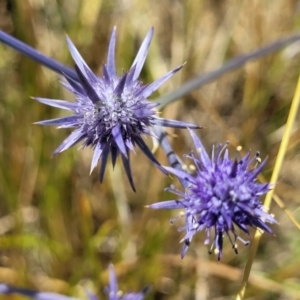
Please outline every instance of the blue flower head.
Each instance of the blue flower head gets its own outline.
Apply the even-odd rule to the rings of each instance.
[[[14,287],[0,282],[0,294],[16,294],[23,295],[35,300],[79,300],[79,299],[62,295],[60,294],[48,292],[42,292],[26,289]],[[118,291],[117,279],[115,274],[113,265],[111,264],[109,267],[109,286],[106,290],[107,294],[107,300],[144,300],[145,294],[149,291],[149,287],[147,287],[142,291],[138,293],[129,293],[123,294]],[[89,300],[99,300],[96,296],[90,292],[87,292],[87,297],[88,295]]]
[[[236,254],[237,250],[236,240],[238,239],[247,245],[249,242],[243,240],[238,234],[236,230],[237,227],[249,235],[248,227],[258,228],[272,234],[272,230],[264,223],[277,223],[275,219],[265,211],[263,206],[260,200],[260,196],[266,194],[270,188],[270,184],[261,184],[256,182],[256,178],[266,163],[266,159],[261,163],[258,152],[252,159],[249,151],[241,160],[238,156],[230,160],[228,150],[228,142],[224,145],[220,144],[213,148],[211,158],[206,152],[201,142],[192,130],[189,130],[197,150],[197,156],[192,152],[187,157],[193,160],[196,174],[192,175],[186,171],[182,171],[169,167],[165,167],[167,171],[171,172],[179,178],[188,183],[185,192],[180,192],[173,186],[167,190],[179,196],[180,200],[173,200],[156,203],[148,206],[154,209],[184,209],[185,221],[185,225],[182,229],[186,230],[186,234],[182,240],[184,243],[182,251],[182,258],[184,257],[195,233],[204,230],[206,231],[206,239],[204,244],[209,244],[211,229],[213,230],[214,236],[210,252],[214,249],[219,261],[221,257],[223,246],[223,235],[227,235]],[[256,165],[251,168],[254,163]]]
[[[73,115],[60,118],[37,122],[36,124],[58,126],[58,128],[74,128],[73,132],[68,136],[54,152],[55,155],[69,148],[82,141],[84,147],[91,146],[94,151],[91,166],[91,172],[95,167],[101,157],[102,161],[100,172],[100,181],[103,181],[106,165],[110,153],[114,167],[117,158],[120,154],[128,178],[133,189],[135,190],[130,167],[130,150],[134,151],[136,144],[152,162],[163,172],[167,173],[165,169],[161,166],[143,140],[144,135],[153,135],[151,127],[155,125],[178,128],[201,128],[198,126],[184,122],[159,118],[156,114],[155,108],[158,104],[148,100],[149,96],[174,74],[183,67],[178,67],[152,83],[144,86],[138,79],[145,61],[150,43],[153,35],[153,27],[149,30],[129,71],[119,76],[116,71],[115,59],[116,28],[114,28],[110,40],[107,59],[107,63],[103,65],[102,76],[95,75],[87,65],[69,38],[67,38],[68,47],[75,62],[75,69],[79,80],[77,81],[64,74],[66,81],[61,84],[75,95],[76,101],[72,102],[41,98],[34,98],[40,102],[55,107],[71,111]]]

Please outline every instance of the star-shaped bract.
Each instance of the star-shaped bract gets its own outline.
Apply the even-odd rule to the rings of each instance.
[[[156,203],[148,206],[154,209],[184,209],[185,221],[185,227],[186,234],[182,240],[184,244],[182,251],[182,258],[185,255],[195,233],[202,230],[206,230],[206,236],[205,244],[210,244],[210,234],[211,228],[214,232],[214,239],[211,249],[215,248],[215,252],[219,261],[221,257],[223,246],[223,235],[227,235],[235,252],[237,253],[236,239],[241,240],[245,244],[249,243],[241,239],[237,233],[234,225],[249,235],[248,227],[259,228],[271,234],[272,230],[264,223],[278,223],[275,219],[265,211],[263,206],[260,200],[260,196],[267,193],[270,188],[270,183],[262,184],[256,182],[258,175],[266,163],[266,159],[260,164],[259,153],[251,159],[249,151],[242,159],[235,158],[230,160],[228,150],[228,143],[214,147],[210,159],[201,142],[192,130],[190,130],[197,152],[196,157],[192,151],[188,157],[193,161],[195,168],[195,174],[193,175],[185,171],[181,171],[170,167],[165,167],[167,171],[174,174],[180,179],[189,183],[184,193],[179,191],[173,186],[167,190],[174,193],[180,197],[180,200],[173,200]],[[255,164],[253,168],[250,167]]]
[[[96,76],[87,65],[69,38],[67,38],[68,47],[75,62],[75,67],[79,80],[78,82],[64,74],[66,81],[61,84],[75,95],[76,102],[39,98],[34,99],[40,102],[55,107],[71,111],[73,115],[65,117],[37,122],[36,124],[58,126],[58,128],[74,128],[74,130],[53,153],[57,154],[69,148],[82,141],[84,147],[91,146],[94,150],[91,166],[91,172],[102,157],[102,162],[100,170],[100,181],[103,181],[106,166],[109,154],[111,154],[113,167],[117,158],[121,154],[122,161],[131,186],[135,191],[130,166],[130,150],[134,151],[136,144],[144,153],[162,172],[167,173],[154,156],[143,139],[143,135],[154,135],[150,128],[155,125],[178,128],[200,128],[199,126],[184,122],[159,118],[154,109],[158,104],[148,100],[149,96],[174,74],[183,67],[178,67],[152,83],[144,86],[138,79],[146,58],[153,33],[153,27],[149,30],[129,71],[119,76],[116,71],[115,60],[116,27],[114,28],[110,40],[107,59],[107,63],[103,65],[102,76]]]

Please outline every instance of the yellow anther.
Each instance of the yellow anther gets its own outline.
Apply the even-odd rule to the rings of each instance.
[[[191,171],[195,171],[196,169],[197,168],[193,165],[189,165],[190,172]]]

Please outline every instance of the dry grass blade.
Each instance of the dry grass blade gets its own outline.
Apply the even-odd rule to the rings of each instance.
[[[300,99],[300,77],[299,77],[296,89],[294,95],[285,129],[283,136],[272,175],[271,180],[272,184],[277,182],[282,165],[287,148],[293,125],[295,120],[299,105]],[[241,288],[236,298],[238,300],[242,300],[244,297],[249,277],[254,258],[257,251],[258,246],[259,242],[262,232],[257,229],[253,240],[251,246],[249,257],[247,261],[243,277],[242,284]],[[271,204],[274,191],[273,188],[267,195],[265,200],[264,205],[268,210]]]
[[[220,263],[212,261],[209,261],[197,258],[197,259],[190,257],[185,257],[185,264],[186,268],[190,269],[199,268],[204,269],[210,274],[222,278],[233,281],[237,281],[241,277],[242,273],[240,269]],[[293,299],[300,299],[300,296],[298,291],[292,288],[288,288],[283,284],[270,279],[265,277],[262,274],[256,273],[250,275],[249,282],[255,286],[263,290],[272,290],[292,298]],[[182,263],[181,259],[177,256],[173,255],[164,255],[159,258],[165,263],[173,266],[176,265],[181,265]]]

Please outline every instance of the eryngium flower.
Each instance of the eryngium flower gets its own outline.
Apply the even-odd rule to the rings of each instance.
[[[78,82],[64,74],[66,81],[62,83],[66,89],[74,93],[77,102],[71,102],[41,98],[34,98],[40,102],[55,107],[71,111],[73,115],[60,118],[37,122],[36,124],[58,126],[58,128],[76,128],[52,154],[57,154],[73,146],[83,140],[83,147],[91,146],[94,150],[91,166],[91,172],[102,157],[102,162],[100,170],[100,180],[102,183],[109,153],[111,154],[113,167],[120,153],[127,176],[133,189],[134,188],[130,166],[130,150],[133,151],[136,144],[152,162],[162,171],[167,174],[142,139],[144,135],[154,135],[151,130],[151,126],[157,125],[178,128],[199,128],[199,126],[184,122],[159,118],[154,109],[158,104],[148,100],[149,96],[174,74],[183,67],[178,67],[152,83],[144,86],[138,79],[147,55],[148,50],[153,34],[153,28],[149,30],[129,71],[119,76],[116,71],[115,60],[116,27],[113,29],[109,45],[107,63],[103,65],[103,76],[96,76],[87,65],[69,38],[67,38],[68,47],[75,62],[75,67],[79,80]]]
[[[56,293],[46,292],[42,292],[21,288],[14,287],[6,284],[0,283],[0,294],[17,294],[26,296],[36,300],[79,300],[75,298],[62,295]],[[145,295],[149,290],[148,286],[142,291],[138,293],[130,293],[122,294],[119,290],[118,292],[118,287],[113,265],[109,265],[109,286],[106,290],[108,296],[107,300],[143,300]],[[87,295],[90,300],[99,300],[96,296],[90,292],[87,292]]]
[[[258,228],[272,234],[272,230],[264,222],[277,223],[275,219],[264,211],[264,207],[260,201],[260,196],[267,193],[270,188],[270,184],[261,184],[256,182],[256,178],[266,163],[266,159],[260,164],[259,152],[252,159],[249,152],[242,158],[238,160],[238,155],[233,159],[229,159],[228,148],[228,142],[224,145],[220,144],[213,148],[211,158],[209,157],[202,144],[194,132],[190,130],[197,152],[196,157],[192,151],[187,157],[193,160],[196,174],[192,175],[185,171],[182,171],[168,167],[165,168],[182,180],[188,183],[187,187],[184,193],[177,190],[172,186],[167,190],[179,196],[181,200],[173,200],[156,203],[148,206],[154,209],[184,209],[185,221],[185,226],[181,228],[187,232],[182,241],[184,243],[181,256],[184,257],[195,233],[202,230],[206,230],[206,239],[204,244],[210,244],[210,234],[211,228],[214,232],[214,238],[209,254],[214,249],[219,261],[221,257],[223,245],[223,235],[227,235],[236,254],[237,250],[236,240],[238,239],[246,245],[250,243],[240,238],[236,230],[237,226],[249,236],[248,227]],[[251,168],[254,163],[256,165]]]
[[[138,293],[129,293],[123,294],[118,291],[118,286],[116,277],[113,265],[109,265],[109,287],[106,288],[105,292],[107,293],[108,297],[109,300],[143,300],[145,295],[149,290],[149,287],[144,288],[144,290]],[[94,299],[89,299],[92,300],[96,300]]]

